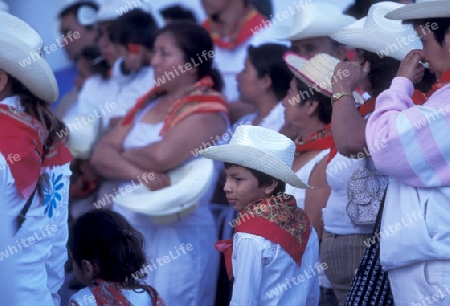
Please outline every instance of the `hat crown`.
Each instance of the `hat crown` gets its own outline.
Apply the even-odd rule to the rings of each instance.
[[[292,168],[295,150],[295,145],[293,141],[278,132],[257,126],[245,125],[238,126],[229,143],[231,145],[235,145],[251,147],[261,151],[283,162],[287,167]],[[257,159],[258,155],[253,158]]]
[[[395,35],[403,35],[408,32],[410,32],[410,25],[403,24],[399,21],[391,20],[385,18],[385,15],[390,12],[406,5],[389,1],[384,1],[375,4],[371,6],[365,19],[364,27],[371,30],[378,31],[382,33],[391,33]]]
[[[0,33],[5,34],[12,37],[14,40],[18,40],[27,45],[34,50],[39,52],[43,46],[43,41],[40,35],[31,27],[26,23],[20,19],[4,11],[0,11]]]

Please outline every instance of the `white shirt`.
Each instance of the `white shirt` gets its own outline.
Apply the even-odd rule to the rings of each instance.
[[[150,295],[146,291],[138,293],[132,290],[121,290],[122,294],[131,302],[131,305],[138,306],[154,306],[153,305]],[[94,295],[89,287],[85,287],[76,293],[71,296],[69,301],[69,305],[71,305],[72,301],[76,302],[80,306],[97,306]]]
[[[284,115],[285,108],[280,101],[270,112],[266,117],[261,120],[259,126],[279,132],[283,126],[285,122]],[[248,122],[252,122],[256,119],[257,115],[256,113],[252,113],[245,116],[238,120],[237,123],[247,124]]]
[[[302,259],[301,267],[297,265],[287,252],[280,246],[260,236],[239,232],[234,235],[232,260],[234,277],[233,294],[230,306],[302,306],[317,306],[319,302],[319,282],[318,273],[322,268],[319,258],[319,244],[317,235],[313,227]]]

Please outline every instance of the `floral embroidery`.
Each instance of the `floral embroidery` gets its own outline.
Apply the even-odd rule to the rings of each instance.
[[[48,193],[46,191],[44,194],[44,205],[46,206],[45,211],[49,218],[53,217],[54,210],[58,209],[57,208],[58,203],[60,203],[62,199],[62,190],[64,186],[64,184],[61,180],[63,175],[61,174],[57,175],[56,177],[54,172],[53,174],[49,184]]]

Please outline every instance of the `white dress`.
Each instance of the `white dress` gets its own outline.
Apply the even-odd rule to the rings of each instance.
[[[279,132],[283,126],[285,122],[284,115],[285,108],[280,101],[270,112],[266,117],[261,120],[259,126]],[[235,125],[248,124],[252,124],[257,116],[256,112],[242,117],[237,121]]]
[[[60,297],[57,293],[64,281],[64,266],[68,256],[66,246],[68,235],[68,199],[69,181],[71,174],[69,163],[62,166],[42,169],[49,175],[49,185],[44,190],[44,197],[43,202],[36,194],[26,215],[26,219],[21,228],[9,243],[6,249],[0,250],[0,259],[5,263],[9,261],[13,267],[17,280],[16,291],[18,295],[15,306],[43,305],[47,306],[54,305],[60,305]],[[20,196],[16,187],[14,178],[4,156],[0,153],[0,189],[1,197],[0,204],[8,219],[7,223],[11,226],[27,200]],[[0,102],[0,103],[22,109],[18,97],[9,97]],[[2,239],[9,238],[2,235]]]
[[[155,288],[167,305],[181,305],[210,306],[214,304],[219,262],[219,255],[214,246],[218,238],[215,221],[209,207],[209,201],[212,196],[214,189],[210,188],[201,201],[199,205],[193,213],[181,220],[170,224],[153,224],[146,215],[133,212],[118,205],[114,205],[114,210],[124,215],[131,224],[145,236],[145,249],[148,259],[148,264],[144,269],[148,274],[146,282]],[[125,150],[149,145],[162,139],[159,133],[164,123],[150,124],[139,121],[157,102],[153,102],[137,116],[136,122],[124,141],[123,146]],[[117,183],[111,182],[103,185],[98,197],[113,193],[122,184],[125,188],[130,182]],[[212,186],[214,187],[217,181],[220,163],[216,163],[217,169]]]

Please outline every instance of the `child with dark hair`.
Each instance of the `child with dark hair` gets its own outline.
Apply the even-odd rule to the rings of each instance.
[[[121,16],[113,23],[109,32],[111,41],[122,48],[125,60],[125,67],[131,71],[139,72],[144,75],[149,72],[150,60],[151,52],[154,46],[155,34],[158,29],[157,22],[151,14],[140,9],[134,9]]]
[[[160,13],[164,20],[166,24],[173,21],[178,20],[184,20],[191,21],[197,23],[196,17],[195,16],[192,11],[191,11],[180,5],[171,5],[173,6],[168,6],[160,10]]]
[[[95,305],[146,305],[161,306],[166,305],[156,290],[142,281],[143,275],[140,271],[147,266],[147,261],[143,251],[144,239],[141,233],[136,230],[128,223],[124,217],[117,213],[106,209],[100,209],[86,213],[79,217],[73,225],[69,245],[71,256],[73,260],[73,268],[75,276],[88,287],[79,291],[70,298],[70,306]]]
[[[82,49],[80,54],[77,60],[77,71],[78,73],[74,83],[79,92],[87,79],[93,75],[100,75],[104,79],[108,79],[108,72],[110,68],[109,64],[102,58],[101,53],[97,45],[92,45]]]
[[[229,144],[207,148],[199,153],[204,157],[225,162],[226,179],[224,189],[228,201],[238,213],[238,217],[232,221],[235,232],[232,239],[216,242],[216,248],[225,254],[225,261],[229,278],[234,280],[232,297],[230,305],[281,305],[285,306],[318,305],[319,299],[319,285],[318,274],[322,269],[326,269],[326,264],[319,264],[319,244],[317,235],[305,211],[298,207],[294,197],[284,192],[287,184],[299,188],[308,188],[291,169],[295,150],[294,142],[277,132],[258,126],[241,125],[237,128]]]

